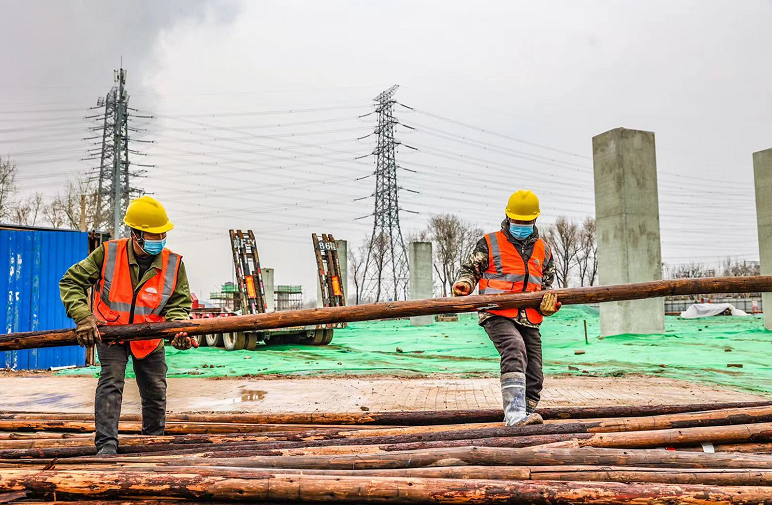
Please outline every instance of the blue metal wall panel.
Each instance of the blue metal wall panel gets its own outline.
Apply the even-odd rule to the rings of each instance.
[[[0,303],[0,317],[5,333],[74,327],[72,321],[67,317],[59,295],[58,282],[68,268],[88,255],[88,234],[83,232],[40,230],[0,230],[0,292],[6,300],[5,306]],[[47,369],[52,367],[73,365],[85,366],[85,349],[75,346],[0,352],[0,367],[19,370],[26,369]]]

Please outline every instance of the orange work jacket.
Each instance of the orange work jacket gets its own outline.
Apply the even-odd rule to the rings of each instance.
[[[128,249],[131,245],[129,239],[107,241],[104,245],[105,252],[100,281],[96,292],[93,311],[96,318],[110,325],[133,324],[164,321],[162,311],[175,289],[178,269],[181,263],[181,256],[165,248],[162,252],[162,267],[160,272],[135,289],[133,288],[129,263]],[[131,354],[138,359],[144,358],[158,347],[161,339],[130,341]]]
[[[549,246],[541,238],[537,239],[530,257],[524,258],[507,238],[502,230],[485,236],[488,247],[489,257],[488,267],[479,283],[479,293],[484,294],[530,292],[542,290],[543,267],[549,261],[551,253]],[[534,324],[540,324],[544,316],[535,308],[525,308],[527,320]],[[496,310],[488,310],[489,313],[511,318],[516,320],[520,312],[518,308]]]

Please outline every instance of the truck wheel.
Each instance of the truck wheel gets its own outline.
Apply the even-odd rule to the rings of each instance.
[[[220,334],[206,334],[206,342],[209,347],[213,347],[222,348],[223,346],[223,336]]]
[[[231,351],[243,350],[246,345],[246,335],[242,332],[233,332],[229,333],[223,333],[223,343],[226,350]]]
[[[255,351],[257,347],[258,343],[258,335],[254,333],[246,334],[245,349],[251,351]]]
[[[330,328],[324,330],[324,339],[322,345],[329,345],[331,342],[333,338],[333,330],[334,329]]]
[[[317,328],[308,332],[308,336],[310,340],[310,344],[317,346],[324,345],[325,335],[325,330],[321,328]]]
[[[192,337],[196,342],[198,345],[198,347],[205,347],[208,345],[206,335],[197,335]]]

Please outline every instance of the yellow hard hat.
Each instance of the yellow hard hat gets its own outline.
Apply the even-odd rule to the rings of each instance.
[[[510,196],[506,209],[506,214],[511,220],[531,221],[536,219],[540,214],[540,206],[538,197],[534,193],[529,190],[519,190]]]
[[[146,195],[137,199],[131,200],[124,218],[124,223],[131,228],[146,232],[159,234],[170,231],[174,226],[169,220],[166,212],[163,206],[156,199]]]

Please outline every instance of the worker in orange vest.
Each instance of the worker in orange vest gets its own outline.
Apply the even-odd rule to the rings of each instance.
[[[453,296],[467,296],[479,282],[479,294],[531,292],[550,289],[555,276],[555,267],[550,247],[539,235],[535,222],[541,211],[538,197],[530,191],[521,190],[511,195],[505,210],[506,215],[499,232],[489,233],[479,240],[467,262],[462,265],[458,278],[453,285]],[[560,306],[555,293],[545,293],[539,308],[486,309],[480,312],[479,321],[501,355],[501,386],[506,426],[542,423],[542,417],[534,411],[539,401],[543,383],[541,339],[539,328],[544,316],[551,316],[559,310]]]
[[[96,448],[99,455],[117,454],[118,445],[118,429],[127,362],[130,355],[142,402],[142,435],[163,435],[165,427],[167,372],[163,339],[102,343],[99,325],[120,325],[188,319],[191,308],[191,296],[182,257],[166,248],[166,235],[173,227],[162,204],[147,195],[129,203],[124,222],[131,229],[131,237],[106,242],[66,272],[60,282],[61,298],[68,314],[76,323],[76,333],[79,345],[96,345],[101,368],[95,399]],[[174,347],[182,350],[189,349],[195,342],[185,333],[178,333],[171,342]],[[95,287],[93,309],[89,308],[88,290]]]

